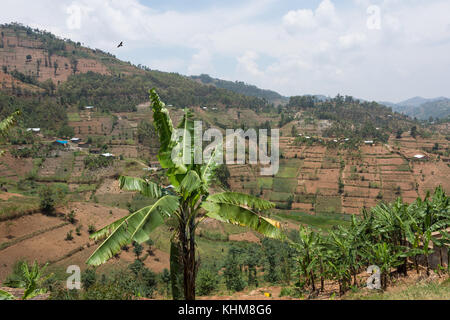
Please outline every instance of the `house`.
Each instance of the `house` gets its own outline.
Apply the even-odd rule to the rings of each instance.
[[[418,160],[416,161],[425,160],[427,159],[427,156],[422,154],[416,154],[413,156],[413,160]]]
[[[42,130],[39,128],[28,128],[27,130],[28,132],[32,131],[34,133],[38,133]]]
[[[372,140],[367,140],[363,142],[367,145],[373,145],[374,143],[374,141]]]
[[[100,155],[104,157],[110,158],[114,157],[114,155],[110,153],[104,153]]]
[[[79,143],[81,140],[81,138],[75,138],[75,137],[69,140],[74,143]]]
[[[86,106],[85,108],[86,110],[90,110],[94,109],[94,106]]]

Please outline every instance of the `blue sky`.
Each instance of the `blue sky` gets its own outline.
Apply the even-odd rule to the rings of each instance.
[[[115,54],[118,58],[155,69],[190,75],[205,73],[222,79],[243,81],[287,95],[308,94],[322,94],[334,96],[339,93],[370,100],[387,100],[396,102],[415,96],[433,97],[438,96],[450,96],[450,22],[450,0],[296,0],[238,0],[216,1],[198,0],[194,1],[170,0],[62,0],[57,2],[50,0],[2,0],[0,23],[16,21],[53,32],[57,35],[79,41],[92,48],[100,48]],[[117,50],[116,44],[124,40],[125,46]]]

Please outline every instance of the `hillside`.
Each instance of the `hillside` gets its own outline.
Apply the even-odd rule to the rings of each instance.
[[[240,107],[257,109],[263,107],[267,103],[262,99],[243,95],[224,89],[203,85],[182,75],[157,71],[118,60],[112,55],[97,49],[90,49],[67,39],[60,39],[50,33],[16,24],[0,25],[0,79],[2,83],[2,91],[15,96],[29,98],[37,95],[48,96],[65,105],[75,105],[79,106],[95,104],[102,111],[120,111],[131,110],[138,104],[147,100],[149,88],[155,87],[163,98],[170,103],[179,107],[199,106],[222,107]]]
[[[327,234],[338,227],[349,226],[352,216],[361,217],[365,209],[400,198],[409,205],[440,185],[446,193],[450,192],[450,128],[447,123],[424,125],[379,103],[362,101],[349,96],[294,96],[287,100],[276,93],[239,82],[225,82],[205,76],[199,76],[215,84],[204,84],[203,80],[132,65],[98,49],[92,50],[66,39],[62,40],[48,33],[14,24],[1,26],[0,67],[0,119],[19,108],[23,113],[17,125],[5,136],[1,136],[0,183],[0,284],[13,273],[19,260],[48,262],[50,270],[59,277],[52,285],[52,298],[69,299],[71,293],[55,284],[67,281],[67,265],[79,265],[84,274],[94,278],[94,299],[115,293],[120,284],[138,283],[131,275],[138,270],[140,280],[153,288],[141,295],[150,298],[170,296],[166,272],[170,267],[170,238],[174,229],[172,221],[153,230],[150,237],[142,246],[124,245],[116,256],[98,269],[87,269],[86,260],[99,244],[88,236],[107,224],[154,203],[157,199],[120,189],[118,176],[138,177],[168,188],[170,182],[156,160],[160,142],[152,122],[153,114],[148,101],[148,89],[154,87],[167,105],[170,116],[176,126],[183,115],[182,107],[190,107],[194,119],[203,120],[205,127],[257,129],[280,128],[280,169],[274,176],[261,176],[259,165],[235,164],[221,166],[212,183],[211,194],[223,189],[252,195],[272,202],[275,206],[270,212],[270,219],[279,222],[293,242],[298,238],[300,226],[310,226],[316,234]],[[222,270],[234,268],[241,280],[233,290],[250,293],[238,297],[263,296],[256,291],[277,287],[276,294],[288,296],[299,297],[297,291],[286,292],[298,279],[298,254],[284,242],[268,239],[249,229],[207,218],[196,230],[199,262],[199,277],[216,283],[210,294],[233,296]],[[328,298],[334,297],[339,290],[335,282],[326,280]],[[43,128],[38,133],[27,128]],[[361,284],[365,284],[365,277],[360,277]],[[285,103],[275,103],[281,97]],[[332,257],[336,262],[345,260]],[[48,212],[49,203],[54,209]]]
[[[395,111],[409,116],[415,118],[422,120],[427,120],[431,117],[435,119],[442,119],[448,117],[450,114],[450,99],[443,97],[428,99],[420,97],[416,97],[397,103],[398,104],[387,102],[380,102],[380,103],[390,107]]]
[[[288,102],[288,98],[283,96],[278,93],[274,91],[270,90],[261,89],[253,85],[247,84],[241,81],[229,81],[213,78],[206,74],[202,74],[198,76],[191,76],[191,78],[199,82],[207,85],[211,85],[220,88],[225,89],[241,94],[248,96],[257,97],[265,100],[271,103],[276,104],[285,104]]]

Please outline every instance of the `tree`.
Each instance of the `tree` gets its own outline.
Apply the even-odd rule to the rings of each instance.
[[[174,134],[174,128],[167,109],[153,88],[149,94],[152,104],[154,124],[159,137],[160,145],[158,159],[170,183],[174,186],[174,190],[163,188],[154,182],[132,177],[120,177],[120,187],[125,190],[139,191],[142,195],[157,199],[154,204],[143,208],[110,224],[90,237],[97,240],[107,237],[86,262],[91,265],[99,265],[105,262],[119,252],[122,246],[132,242],[142,243],[148,240],[151,232],[157,227],[166,222],[176,226],[171,241],[170,259],[171,263],[172,295],[178,299],[180,290],[178,280],[182,279],[185,300],[195,300],[195,282],[198,266],[196,251],[195,231],[200,223],[207,217],[224,222],[247,226],[269,237],[282,238],[283,234],[279,223],[263,216],[263,211],[273,208],[273,203],[244,194],[229,192],[210,194],[210,186],[217,166],[215,161],[216,149],[212,153],[211,157],[202,164],[194,164],[194,151],[188,137],[194,137],[194,125],[191,114],[187,109],[178,127],[184,133],[178,140]]]
[[[236,292],[242,291],[245,287],[245,283],[242,276],[242,271],[240,267],[239,255],[240,249],[234,246],[230,248],[225,261],[223,274],[225,278],[225,282],[227,289]]]
[[[53,189],[48,185],[41,188],[39,193],[40,203],[40,209],[46,214],[51,214],[54,212],[55,208],[55,197]]]
[[[139,260],[141,255],[143,251],[143,246],[140,244],[136,242],[135,241],[133,251],[136,256],[136,260]]]
[[[67,125],[63,125],[59,130],[58,133],[59,136],[65,138],[72,138],[75,134],[74,129],[71,127]]]
[[[410,135],[415,139],[417,135],[417,126],[413,126],[410,131]]]

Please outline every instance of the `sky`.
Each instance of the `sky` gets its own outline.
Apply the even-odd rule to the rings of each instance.
[[[1,0],[0,23],[19,22],[25,25],[49,31],[60,37],[79,41],[86,46],[107,51],[126,61],[147,66],[152,69],[189,75],[208,74],[219,79],[243,81],[285,95],[320,94],[334,96],[339,93],[369,100],[398,102],[416,96],[429,98],[450,95],[450,1],[445,0],[220,0],[44,0]],[[117,48],[117,44],[122,41],[125,47]]]

